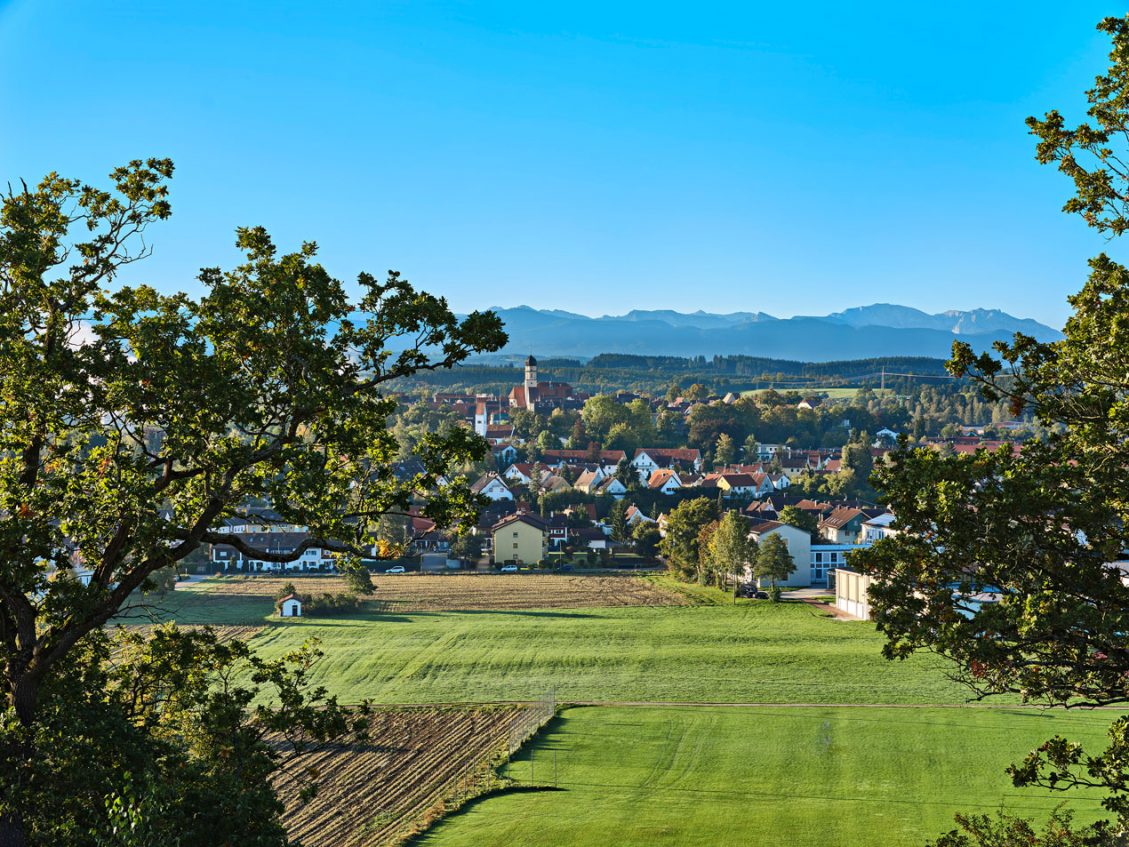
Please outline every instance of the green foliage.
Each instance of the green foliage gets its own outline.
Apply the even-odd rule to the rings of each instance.
[[[611,518],[612,536],[613,540],[623,543],[630,541],[630,528],[627,522],[626,515],[627,510],[630,504],[625,500],[619,500],[614,503],[611,510]]]
[[[800,509],[794,506],[785,506],[778,515],[778,520],[783,523],[797,528],[814,535],[818,530],[819,521],[815,515],[811,513]]]
[[[1104,255],[1092,259],[1089,281],[1070,301],[1074,310],[1060,343],[1040,343],[1021,334],[996,346],[997,358],[955,343],[951,371],[977,381],[987,402],[1007,404],[1013,413],[1029,410],[1051,434],[1045,441],[1028,443],[1018,456],[1008,449],[968,456],[901,448],[875,478],[897,514],[900,533],[852,559],[876,578],[870,592],[875,620],[888,639],[884,653],[898,658],[926,648],[954,661],[953,674],[981,698],[1007,692],[1054,707],[1129,702],[1129,589],[1110,565],[1129,547],[1129,365],[1129,271]],[[1055,162],[1074,180],[1077,195],[1064,207],[1100,230],[1117,236],[1126,230],[1124,151],[1129,82],[1129,19],[1107,19],[1100,26],[1113,40],[1109,70],[1088,94],[1095,126],[1066,130],[1057,111],[1027,122],[1038,139],[1038,161]],[[1028,837],[1023,823],[966,818],[965,833],[952,836],[946,845],[1116,843],[1105,838],[1129,828],[1129,746],[1124,717],[1112,724],[1108,748],[1096,756],[1061,738],[1052,739],[1011,770],[1016,784],[1066,789],[1082,785],[1103,787],[1112,822],[1086,832],[1086,842],[1052,834]],[[979,604],[975,598],[986,591],[999,601]]]
[[[728,434],[724,432],[718,436],[714,452],[714,463],[718,466],[725,466],[734,463],[736,459],[736,447],[732,437]]]
[[[779,602],[779,593],[777,589],[777,582],[786,581],[795,570],[796,565],[784,539],[777,533],[773,533],[761,538],[757,552],[754,573],[759,578],[768,580],[771,588],[771,596],[774,602]]]
[[[75,678],[78,651],[152,575],[212,543],[226,543],[265,561],[289,561],[302,554],[259,550],[217,528],[249,503],[268,502],[284,522],[310,527],[308,545],[358,555],[373,539],[373,521],[427,495],[426,515],[443,525],[474,516],[478,502],[462,477],[441,488],[436,482],[458,465],[483,459],[487,445],[461,426],[419,433],[412,450],[424,469],[409,481],[397,480],[390,466],[401,450],[388,426],[397,403],[387,396],[388,384],[423,370],[453,366],[473,353],[498,349],[506,338],[496,314],[477,312],[458,320],[443,299],[418,291],[394,271],[383,281],[360,273],[356,299],[316,261],[315,243],[283,255],[262,228],[239,228],[236,243],[245,260],[235,269],[204,268],[199,275],[203,296],[164,295],[147,286],[114,288],[117,271],[148,253],[140,234],[170,215],[167,184],[174,168],[169,160],[149,159],[114,170],[108,192],[51,174],[33,188],[7,191],[0,202],[0,470],[0,770],[8,781],[0,823],[8,844],[25,844],[40,802],[58,802],[63,822],[68,793],[59,771],[39,772],[57,686]],[[53,763],[101,756],[100,738],[76,730]],[[234,812],[245,783],[217,781],[233,794],[227,805],[231,827],[245,825],[254,815]],[[90,781],[106,791],[124,790],[124,766]],[[72,556],[94,571],[88,586],[68,577]],[[90,809],[107,814],[102,798],[78,791]],[[171,752],[170,762],[190,756],[170,737]],[[91,706],[107,714],[122,705],[112,699]],[[221,831],[189,843],[224,843]],[[263,809],[264,826],[276,826],[275,816]],[[133,746],[145,751],[147,726]],[[202,769],[220,766],[201,753]]]
[[[673,573],[683,579],[689,579],[697,576],[700,565],[699,534],[704,526],[717,518],[716,507],[708,498],[699,498],[683,501],[669,513],[665,538],[663,538],[659,549]]]
[[[270,788],[269,775],[301,753],[339,739],[365,739],[369,707],[349,712],[310,679],[321,652],[307,644],[269,660],[257,657],[240,641],[219,642],[211,629],[186,633],[168,625],[148,636],[122,631],[111,637],[100,631],[87,636],[41,690],[38,720],[26,727],[10,712],[0,724],[0,750],[9,756],[21,746],[51,751],[14,767],[0,769],[0,818],[10,822],[17,815],[29,843],[93,847],[110,844],[166,845],[245,844],[254,847],[281,847],[287,842],[279,818],[281,807]],[[112,646],[116,659],[108,662]]]
[[[344,571],[344,576],[348,592],[357,595],[368,596],[374,594],[377,587],[373,584],[370,572],[366,569],[362,568],[350,568]]]
[[[349,591],[334,593],[324,593],[303,597],[303,615],[313,617],[327,617],[343,615],[357,611],[363,606],[364,598],[359,594]]]
[[[658,552],[661,540],[660,531],[654,523],[646,522],[641,522],[634,528],[633,535],[636,553],[643,559],[653,559]]]
[[[451,554],[457,559],[474,562],[481,558],[483,549],[483,540],[482,536],[468,532],[464,532],[456,536],[451,545]]]
[[[751,569],[756,561],[758,554],[756,542],[750,538],[747,521],[736,511],[729,511],[724,514],[710,540],[708,551],[709,560],[715,575],[714,584],[725,586],[731,575],[735,575],[738,581],[742,580],[747,569]]]

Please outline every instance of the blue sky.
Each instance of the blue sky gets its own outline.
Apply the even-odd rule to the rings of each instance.
[[[239,225],[265,224],[284,248],[316,239],[325,265],[342,278],[393,268],[462,309],[524,304],[599,315],[638,308],[814,314],[875,302],[897,302],[929,310],[993,306],[1060,326],[1068,313],[1065,297],[1083,284],[1086,257],[1112,246],[1059,209],[1070,190],[1064,177],[1034,163],[1023,118],[1053,107],[1080,119],[1085,89],[1104,66],[1108,45],[1093,26],[1102,16],[1126,11],[1099,2],[799,4],[518,3],[173,3],[0,1],[0,180],[35,179],[50,170],[95,181],[127,159],[156,155],[174,158],[173,219],[152,231],[156,255],[131,271],[130,280],[196,292],[199,266],[234,263],[233,230]]]

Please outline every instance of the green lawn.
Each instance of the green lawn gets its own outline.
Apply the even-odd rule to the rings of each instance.
[[[733,703],[961,703],[964,695],[943,677],[937,661],[922,657],[891,664],[880,657],[882,638],[870,623],[837,621],[804,604],[759,603],[718,606],[390,614],[362,613],[346,617],[278,622],[255,637],[251,645],[268,657],[297,647],[305,638],[318,637],[327,656],[315,669],[315,678],[348,703],[367,698],[386,703],[477,702],[536,698],[553,689],[561,702],[618,701]],[[191,620],[197,619],[208,598],[201,593],[198,601],[186,602]]]
[[[164,594],[132,595],[128,606],[113,622],[128,624],[146,624],[173,620],[181,624],[244,625],[259,625],[268,623],[275,610],[273,597],[263,596],[226,594],[218,597],[209,593],[215,589],[214,583],[201,582],[190,586],[178,586],[174,591]]]
[[[1050,716],[1021,710],[956,709],[774,708],[604,708],[568,709],[505,773],[523,784],[533,780],[552,784],[556,759],[556,791],[510,793],[481,800],[441,824],[415,843],[429,847],[527,847],[693,845],[783,845],[821,847],[915,847],[953,827],[952,814],[959,810],[992,813],[1001,807],[1026,816],[1042,817],[1064,797],[1013,788],[1002,769],[1057,731],[1097,741],[1111,718],[1110,712]],[[1099,810],[1093,797],[1071,802],[1081,819],[1092,819]]]

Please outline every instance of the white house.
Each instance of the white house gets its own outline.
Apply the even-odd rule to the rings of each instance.
[[[502,478],[497,473],[488,473],[482,477],[471,486],[472,492],[483,495],[493,501],[506,500],[514,500],[513,493]]]
[[[298,617],[302,616],[302,603],[299,597],[294,594],[289,594],[280,599],[279,604],[279,617]]]
[[[649,517],[634,505],[628,507],[625,514],[625,520],[628,525],[633,527],[641,523],[656,523],[655,519]]]
[[[671,469],[658,469],[652,472],[647,482],[647,486],[652,490],[656,490],[668,496],[683,487],[683,485],[678,473]]]
[[[885,428],[878,430],[875,434],[875,440],[872,445],[876,447],[890,445],[896,443],[898,438],[899,433],[889,428]]]
[[[512,444],[498,444],[491,447],[492,453],[499,467],[505,467],[516,461],[517,455],[517,451]]]
[[[782,473],[773,473],[768,475],[769,480],[772,484],[774,490],[778,491],[782,491],[788,488],[791,484],[791,479],[786,473],[780,472]]]
[[[601,466],[596,466],[591,469],[586,469],[578,476],[573,485],[574,488],[585,493],[594,493],[596,488],[609,476]]]
[[[871,543],[887,538],[896,536],[899,531],[894,527],[895,515],[888,512],[863,522],[861,541]]]
[[[623,498],[627,492],[627,488],[620,480],[613,476],[604,479],[593,487],[589,493],[600,495],[609,495],[618,500]]]
[[[641,448],[636,450],[631,463],[637,470],[641,482],[646,483],[656,469],[679,465],[699,472],[702,467],[702,458],[699,450],[691,448],[670,449],[666,448]]]
[[[765,537],[775,534],[783,538],[794,561],[795,569],[786,581],[778,584],[787,587],[803,587],[811,585],[811,537],[809,533],[795,527],[773,520],[752,520],[749,527],[750,537],[759,543]],[[747,570],[744,578],[748,581],[753,579],[751,570]]]

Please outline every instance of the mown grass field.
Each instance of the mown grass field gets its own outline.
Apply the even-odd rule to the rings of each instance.
[[[481,611],[394,614],[364,613],[346,617],[273,622],[251,641],[263,655],[279,655],[316,636],[326,654],[314,671],[315,679],[348,703],[369,699],[384,703],[481,702],[534,699],[551,690],[563,702],[618,701],[732,703],[959,703],[965,696],[943,677],[937,662],[924,657],[891,664],[880,657],[881,638],[870,624],[829,619],[808,605],[746,602],[738,605],[686,607],[629,607],[600,609]]]
[[[504,771],[521,784],[533,781],[550,786],[555,781],[558,790],[510,793],[477,801],[412,844],[430,847],[589,847],[593,845],[709,847],[788,844],[797,847],[916,847],[952,828],[955,811],[992,813],[1001,808],[1026,816],[1045,816],[1064,796],[1013,788],[1003,768],[1058,731],[1097,742],[1110,718],[1110,713],[1055,714],[976,708],[599,708],[569,709]],[[1099,810],[1092,796],[1070,802],[1080,820],[1093,818]]]
[[[1064,797],[1012,789],[1003,768],[1055,733],[1097,742],[1114,714],[1110,711],[1054,715],[1016,708],[961,707],[966,693],[946,679],[942,661],[926,656],[891,664],[880,657],[883,638],[870,623],[836,620],[803,603],[734,602],[712,589],[681,590],[662,578],[628,583],[639,605],[592,606],[610,586],[586,575],[537,587],[524,576],[468,578],[473,595],[462,599],[445,578],[401,578],[399,606],[372,604],[360,612],[339,617],[279,620],[265,585],[203,582],[151,601],[151,618],[243,627],[260,654],[274,657],[316,637],[325,653],[313,678],[347,703],[369,699],[383,704],[480,703],[534,700],[551,691],[558,702],[601,704],[569,709],[502,773],[519,784],[556,782],[557,790],[505,793],[475,802],[418,841],[433,847],[472,845],[851,845],[855,847],[918,845],[952,827],[954,811],[994,811],[1002,804],[1012,811],[1041,818]],[[424,817],[389,814],[379,825],[409,831]],[[370,847],[395,844],[366,824]],[[1074,804],[1083,819],[1098,813],[1092,798]],[[664,592],[670,605],[647,605]],[[459,604],[503,607],[456,609]],[[563,606],[537,609],[551,600]]]

